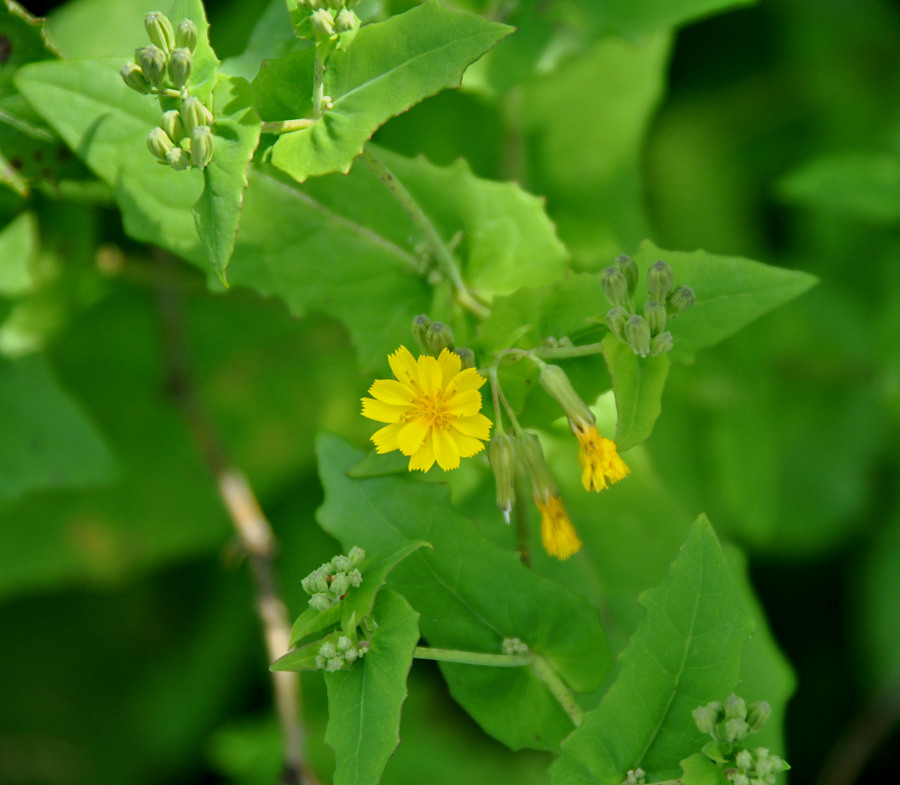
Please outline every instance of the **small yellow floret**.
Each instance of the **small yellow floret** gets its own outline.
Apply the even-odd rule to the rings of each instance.
[[[560,497],[556,496],[549,496],[546,501],[536,498],[535,502],[542,516],[541,527],[541,537],[543,545],[548,554],[564,561],[580,550],[582,544],[570,520]]]
[[[573,430],[579,442],[579,461],[582,471],[582,483],[587,491],[600,491],[629,475],[631,471],[618,454],[615,442],[600,435],[595,425],[588,423],[573,424]]]
[[[480,412],[482,400],[479,388],[487,381],[473,368],[461,370],[461,357],[445,348],[438,357],[419,356],[416,360],[406,347],[402,346],[388,358],[395,379],[375,381],[369,391],[372,398],[362,398],[362,414],[367,418],[389,424],[374,433],[371,438],[379,454],[399,450],[410,458],[409,470],[428,471],[436,461],[443,470],[458,468],[461,458],[473,456],[485,448],[483,442],[490,438],[491,421]]]

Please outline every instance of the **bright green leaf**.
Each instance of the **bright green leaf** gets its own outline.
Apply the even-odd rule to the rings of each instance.
[[[647,613],[620,658],[622,670],[598,707],[586,715],[583,723],[563,744],[561,757],[551,769],[551,785],[620,784],[629,770],[642,768],[656,780],[678,776],[678,762],[703,746],[703,737],[697,729],[691,713],[698,705],[727,696],[739,682],[742,649],[754,626],[743,608],[738,590],[711,525],[703,515],[696,522],[662,585],[640,596]]]
[[[393,116],[443,89],[458,86],[465,68],[513,30],[509,27],[492,22],[478,16],[447,11],[435,0],[429,1],[403,14],[363,27],[348,50],[332,53],[327,62],[324,91],[334,105],[310,128],[281,136],[272,148],[272,162],[299,181],[331,172],[346,172],[376,129]]]
[[[342,609],[340,605],[336,604],[324,611],[308,606],[297,618],[293,624],[290,633],[289,647],[294,648],[298,642],[311,635],[326,629],[340,621]]]
[[[681,761],[682,774],[679,779],[683,785],[728,785],[728,781],[722,768],[701,753],[696,753]]]
[[[18,297],[30,291],[34,284],[34,264],[38,248],[38,233],[36,215],[31,212],[23,212],[0,231],[0,259],[4,260],[0,266],[0,297],[10,299]]]
[[[401,708],[407,694],[406,682],[412,664],[414,650],[419,638],[418,615],[400,594],[387,590],[378,594],[373,612],[378,625],[371,637],[371,645],[367,654],[348,669],[325,675],[328,690],[329,718],[325,739],[335,752],[336,765],[334,785],[377,785],[384,767],[400,740],[399,731]]]

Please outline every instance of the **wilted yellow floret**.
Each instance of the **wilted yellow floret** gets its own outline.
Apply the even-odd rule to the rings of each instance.
[[[582,544],[570,520],[560,497],[551,495],[545,501],[539,498],[535,498],[535,502],[542,516],[541,527],[542,544],[549,554],[561,560],[567,559],[580,550]]]
[[[369,391],[372,398],[362,398],[362,414],[367,418],[389,424],[371,436],[378,454],[398,450],[410,458],[409,470],[428,471],[436,461],[443,470],[458,468],[461,458],[473,456],[485,448],[483,442],[490,437],[491,421],[481,413],[482,399],[479,390],[486,380],[473,368],[462,370],[459,356],[445,348],[438,357],[420,356],[416,359],[406,347],[402,346],[388,358],[395,379],[375,381]]]
[[[573,424],[573,430],[579,442],[579,461],[582,471],[582,483],[587,491],[600,491],[626,477],[631,471],[618,454],[615,442],[600,435],[595,424],[584,422]]]

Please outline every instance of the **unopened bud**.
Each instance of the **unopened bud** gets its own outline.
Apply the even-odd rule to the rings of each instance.
[[[609,266],[602,271],[601,276],[601,285],[605,296],[611,306],[623,306],[627,304],[629,298],[628,283],[624,273],[619,266]]]
[[[702,706],[695,708],[692,713],[695,723],[700,731],[705,734],[714,735],[716,726],[723,714],[722,702],[714,701]]]
[[[337,656],[337,649],[332,641],[326,641],[321,645],[319,649],[318,654],[326,658],[331,658]]]
[[[425,340],[428,352],[435,357],[439,355],[443,349],[454,350],[454,336],[451,328],[446,324],[442,322],[432,322],[428,327],[426,331]]]
[[[650,342],[650,356],[657,356],[672,350],[674,344],[674,340],[672,334],[668,331],[664,331],[653,337]]]
[[[352,587],[359,587],[363,581],[361,572],[357,569],[352,569],[347,575],[348,581]]]
[[[459,347],[453,351],[460,357],[461,365],[461,369],[463,370],[471,368],[476,368],[475,355],[471,349],[467,347]]]
[[[310,21],[314,30],[317,35],[332,36],[335,31],[334,29],[335,21],[330,12],[324,8],[320,8],[313,13],[310,17]]]
[[[505,433],[499,433],[494,436],[489,443],[488,454],[490,464],[495,477],[497,506],[502,512],[508,525],[510,512],[515,502],[515,487],[516,447],[514,439]]]
[[[166,162],[166,156],[175,146],[164,129],[160,127],[156,127],[150,131],[147,137],[147,144],[148,148],[153,155],[161,161]]]
[[[694,304],[696,300],[695,294],[692,288],[688,286],[682,285],[672,290],[666,299],[666,305],[669,315],[674,317],[686,310]]]
[[[651,332],[651,336],[657,335],[662,332],[665,326],[667,315],[666,307],[660,301],[648,299],[644,304],[644,317],[647,322]]]
[[[339,554],[332,559],[334,566],[336,572],[347,572],[352,566],[349,557],[342,554]]]
[[[337,656],[327,659],[325,668],[326,672],[334,672],[343,669],[345,662],[343,656]]]
[[[343,33],[357,30],[360,26],[360,20],[356,14],[347,8],[343,8],[338,14],[335,20],[335,30],[340,33]]]
[[[140,93],[145,95],[149,93],[151,89],[150,83],[139,66],[129,61],[120,71],[123,80],[128,87]]]
[[[593,414],[574,389],[567,375],[559,366],[546,364],[542,366],[539,378],[540,383],[544,390],[559,404],[570,421],[579,424],[593,424],[595,420]]]
[[[178,110],[170,110],[163,113],[160,125],[166,132],[172,141],[177,144],[183,138],[184,130],[182,119]]]
[[[176,48],[170,55],[168,66],[168,70],[170,78],[176,89],[181,89],[189,82],[192,69],[193,59],[191,51],[186,48]]]
[[[735,762],[738,767],[747,770],[753,768],[754,762],[752,753],[746,749],[740,749],[735,756]]]
[[[191,20],[186,18],[179,23],[175,30],[175,46],[179,48],[185,48],[193,53],[196,49],[198,37],[198,32],[195,23]]]
[[[757,732],[765,725],[771,715],[772,711],[771,705],[767,701],[761,700],[753,703],[749,705],[747,713],[747,722],[751,732]]]
[[[659,260],[649,267],[647,275],[647,288],[649,297],[654,300],[664,302],[672,288],[674,279],[674,275],[671,267],[664,260]]]
[[[324,592],[320,592],[312,595],[307,604],[312,608],[319,611],[325,611],[337,604],[333,598]]]
[[[354,647],[351,639],[346,636],[342,635],[337,638],[336,644],[336,649],[341,652],[345,652]]]
[[[357,546],[353,546],[348,553],[348,557],[353,565],[358,565],[365,557],[365,551],[361,548]]]
[[[346,573],[339,572],[334,575],[331,584],[331,590],[334,595],[342,598],[350,587],[350,581]]]
[[[411,327],[413,336],[421,352],[427,354],[429,351],[426,339],[428,329],[433,322],[426,314],[421,314],[414,317]]]
[[[165,76],[167,58],[165,52],[157,46],[153,45],[142,47],[135,50],[135,59],[149,83],[154,87],[158,88],[162,86]]]
[[[190,140],[190,153],[192,166],[202,169],[206,167],[212,159],[214,151],[214,144],[212,132],[209,126],[198,126],[191,131]]]
[[[190,96],[182,101],[181,115],[185,131],[188,135],[196,128],[202,126],[211,126],[213,122],[213,118],[212,114],[200,100],[194,96]]]
[[[623,330],[626,341],[635,353],[645,358],[650,353],[650,328],[643,316],[635,315],[628,319]]]
[[[749,731],[748,725],[745,720],[738,718],[733,718],[725,721],[723,728],[725,739],[730,743],[735,743],[745,738]]]
[[[168,53],[174,46],[175,37],[173,27],[171,22],[166,15],[158,11],[154,11],[146,14],[144,22],[147,34],[152,43],[156,45]]]
[[[745,700],[736,694],[732,693],[726,700],[723,707],[726,720],[737,719],[746,720],[747,716],[747,708]]]
[[[605,316],[605,322],[609,329],[616,335],[620,335],[623,328],[629,316],[629,312],[623,307],[617,306],[608,311]]]
[[[331,570],[331,565],[322,565],[307,576],[300,582],[307,593],[327,592],[329,588],[329,582],[328,578]]]
[[[343,656],[347,663],[353,663],[359,656],[359,651],[354,647],[352,647],[343,652]]]
[[[166,156],[167,163],[176,171],[181,171],[189,169],[191,165],[190,156],[188,152],[180,147],[174,147]]]
[[[621,254],[616,260],[616,264],[622,272],[626,279],[627,285],[628,296],[633,298],[636,288],[639,274],[637,266],[633,259],[626,254]]]

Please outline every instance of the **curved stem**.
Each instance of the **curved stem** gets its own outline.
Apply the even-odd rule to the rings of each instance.
[[[560,678],[541,655],[535,655],[532,666],[538,676],[542,679],[561,706],[570,717],[575,727],[579,727],[583,721],[584,713],[572,694],[564,684]]]
[[[444,273],[451,283],[456,301],[480,319],[484,319],[490,314],[490,310],[474,297],[463,280],[459,269],[449,249],[422,208],[405,187],[384,164],[366,147],[360,156],[394,196],[422,234],[434,254]]]
[[[602,352],[602,343],[598,342],[597,343],[566,347],[548,347],[533,349],[531,353],[542,358],[553,359],[561,359],[588,356]]]
[[[414,654],[415,659],[419,659],[498,667],[520,667],[533,663],[534,655],[527,654],[523,655],[513,654],[509,655],[423,647],[416,647]]]

